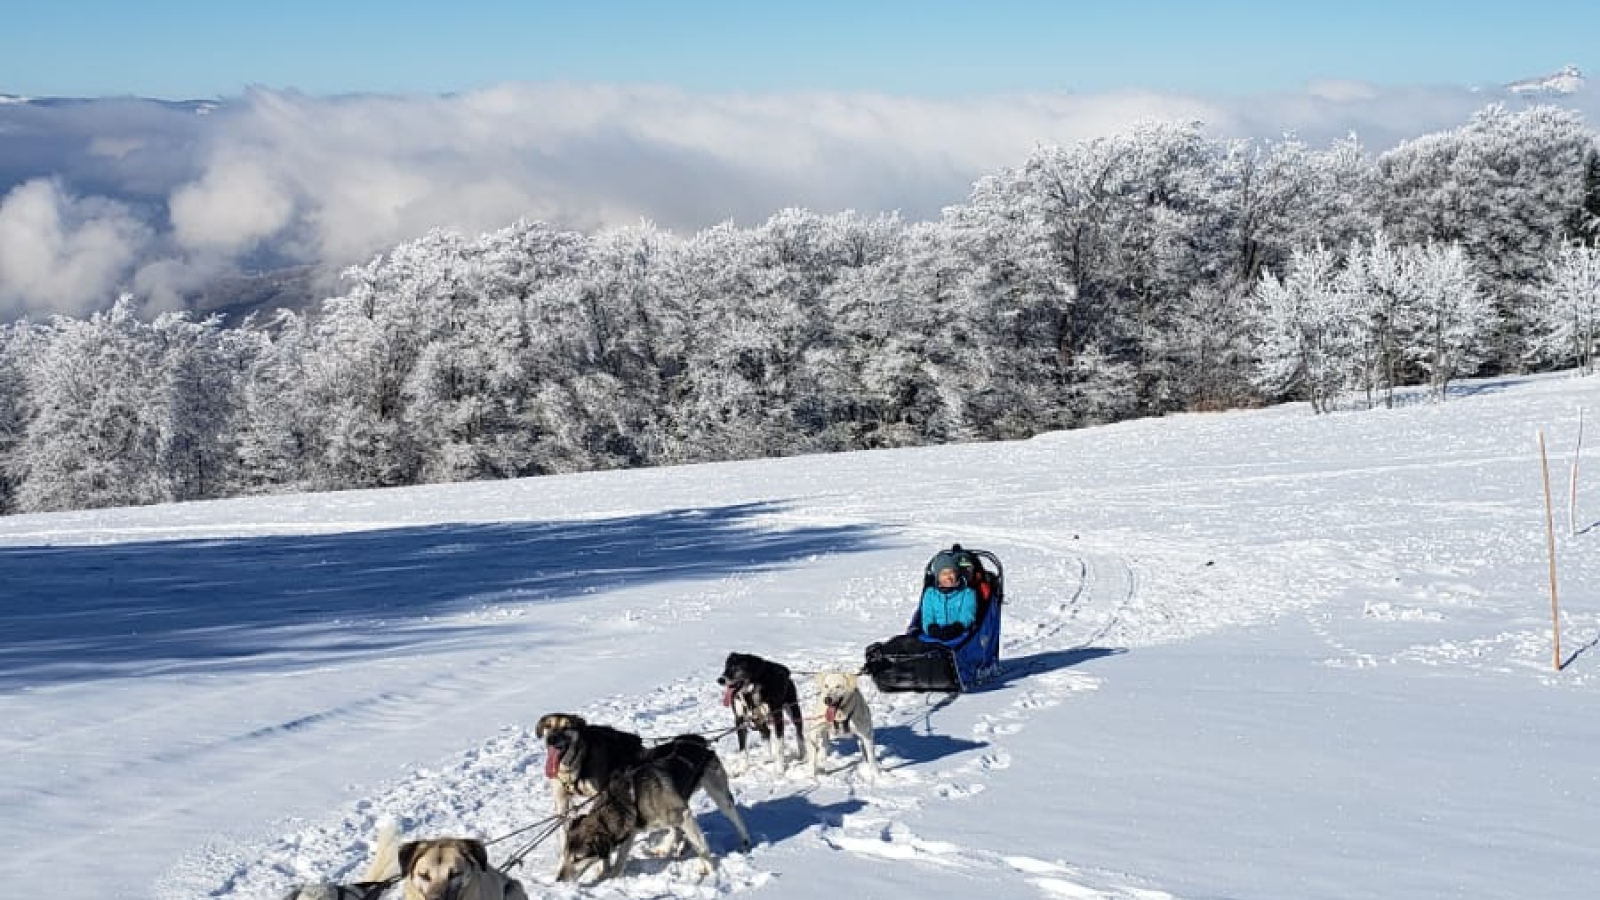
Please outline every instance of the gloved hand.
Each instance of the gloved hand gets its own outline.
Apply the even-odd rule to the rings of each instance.
[[[959,625],[954,624],[938,625],[930,625],[926,630],[928,634],[936,639],[943,641],[951,640],[960,637],[965,630]]]

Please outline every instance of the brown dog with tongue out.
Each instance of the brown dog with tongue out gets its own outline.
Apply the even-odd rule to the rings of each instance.
[[[806,753],[802,714],[795,685],[787,667],[754,655],[734,652],[727,657],[722,675],[716,681],[724,687],[723,705],[732,708],[740,756],[738,770],[746,769],[746,751],[748,732],[754,728],[770,746],[777,771],[782,772],[785,765],[784,739],[786,714],[793,724],[798,750],[802,757]]]
[[[545,776],[552,781],[556,815],[565,815],[573,794],[590,797],[604,790],[614,776],[638,764],[645,754],[641,736],[607,726],[588,724],[580,715],[553,713],[541,717],[536,726],[536,737],[543,740],[546,746]]]

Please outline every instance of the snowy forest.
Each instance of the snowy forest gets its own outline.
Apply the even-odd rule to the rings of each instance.
[[[0,513],[158,503],[260,493],[376,487],[976,440],[1001,440],[1129,418],[1303,399],[1317,412],[1391,402],[1395,387],[1426,384],[1441,402],[1451,380],[1478,375],[1572,367],[1593,372],[1600,322],[1600,143],[1578,114],[1542,105],[1514,111],[1492,105],[1455,130],[1427,135],[1373,156],[1353,136],[1330,146],[1211,139],[1199,123],[1152,122],[1115,136],[1035,149],[1019,167],[987,175],[936,221],[787,209],[748,229],[726,225],[679,236],[646,224],[585,234],[527,221],[476,238],[438,230],[345,272],[341,296],[234,327],[177,313],[142,316],[138,298],[125,295],[90,317],[17,322],[0,327]]]

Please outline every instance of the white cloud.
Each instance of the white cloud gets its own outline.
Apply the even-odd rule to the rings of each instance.
[[[189,256],[162,256],[143,263],[131,277],[131,288],[134,294],[142,300],[141,309],[151,313],[182,310],[186,308],[185,297],[203,288],[213,279],[229,273],[231,268],[225,258],[205,255]]]
[[[1458,126],[1495,97],[1465,89],[1396,89],[1324,81],[1292,94],[1223,99],[1155,92],[1006,94],[949,98],[837,93],[702,94],[655,86],[511,84],[445,97],[367,96],[320,97],[256,89],[205,114],[115,103],[97,124],[92,104],[53,108],[0,108],[0,130],[12,114],[33,116],[28,126],[47,132],[59,114],[63,138],[31,164],[58,166],[61,180],[128,202],[102,243],[113,256],[77,270],[80,281],[105,282],[107,272],[126,268],[131,247],[145,279],[173,290],[186,281],[158,275],[207,271],[228,257],[314,263],[337,269],[440,226],[475,234],[527,217],[585,231],[647,219],[683,233],[730,220],[747,227],[790,205],[818,210],[898,211],[909,220],[935,217],[944,206],[962,201],[978,177],[1022,163],[1034,146],[1112,135],[1146,119],[1199,120],[1217,137],[1276,138],[1290,132],[1316,146],[1354,132],[1374,152],[1419,134]],[[14,271],[53,270],[55,277],[9,275],[5,295],[42,306],[80,293],[61,287],[60,248],[41,257],[2,247],[0,252],[46,262],[11,262]],[[158,230],[156,241],[139,241],[126,220],[134,208]],[[0,179],[19,168],[0,156]],[[94,246],[92,228],[79,241]]]
[[[118,285],[150,239],[150,231],[121,204],[96,198],[80,199],[68,195],[54,179],[36,179],[15,188],[0,201],[0,312],[9,317],[26,314],[61,312],[77,314],[106,306],[115,299]]]
[[[1308,85],[1306,91],[1311,97],[1334,101],[1369,100],[1379,96],[1378,90],[1370,84],[1358,81],[1327,79],[1313,82]]]
[[[702,95],[658,87],[509,85],[443,98],[350,97],[322,98],[266,91],[252,92],[220,132],[198,178],[175,189],[171,206],[177,242],[186,247],[241,247],[283,228],[294,256],[347,264],[437,226],[477,233],[529,216],[585,231],[645,219],[686,232],[730,219],[750,225],[789,205],[819,209],[898,210],[912,218],[933,217],[944,206],[962,199],[975,179],[1002,166],[1019,164],[1037,143],[1091,138],[1151,117],[1202,118],[1213,109],[1200,101],[1149,94],[1012,96],[949,101],[869,94]]]
[[[279,231],[289,222],[295,207],[294,198],[280,185],[280,174],[269,159],[251,158],[224,151],[208,162],[203,178],[180,187],[172,194],[169,205],[174,241],[182,248],[207,252],[236,253],[250,250]]]
[[[92,138],[87,148],[87,153],[93,156],[99,156],[117,159],[121,159],[146,148],[145,142],[141,137],[112,135]]]

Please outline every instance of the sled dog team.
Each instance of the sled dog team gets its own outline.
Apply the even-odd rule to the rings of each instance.
[[[739,834],[741,853],[750,849],[750,835],[734,801],[725,767],[706,736],[686,733],[647,747],[640,736],[565,713],[551,713],[539,719],[534,733],[546,746],[545,776],[551,783],[555,815],[568,816],[574,795],[587,798],[583,811],[566,823],[556,880],[574,882],[598,864],[600,880],[622,874],[638,836],[662,830],[666,831],[654,854],[676,857],[686,839],[698,857],[702,874],[714,867],[708,844],[689,805],[694,793],[703,790]],[[770,747],[774,764],[780,772],[786,764],[786,722],[793,726],[797,748],[814,777],[832,740],[853,735],[862,749],[862,764],[870,778],[879,771],[870,710],[851,672],[827,672],[816,675],[818,698],[808,726],[789,668],[757,656],[730,653],[717,682],[723,689],[723,704],[732,710],[739,753],[739,771],[745,770],[749,731],[757,731]],[[485,844],[475,839],[441,838],[397,843],[392,828],[380,831],[373,859],[362,882],[353,885],[315,884],[293,890],[284,900],[377,900],[394,882],[401,884],[403,900],[528,900],[521,883],[490,865]]]

